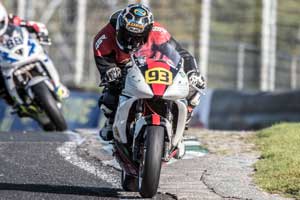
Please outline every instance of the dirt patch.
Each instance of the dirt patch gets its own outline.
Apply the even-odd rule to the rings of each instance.
[[[248,153],[253,153],[257,154],[252,138],[254,137],[254,132],[249,132],[243,131],[239,132],[235,131],[216,131],[201,129],[192,129],[188,130],[187,135],[196,136],[204,147],[208,149],[210,153],[214,154],[223,155],[236,155]]]

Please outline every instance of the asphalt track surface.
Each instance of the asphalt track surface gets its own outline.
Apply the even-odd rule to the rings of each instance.
[[[74,143],[75,137],[67,133],[20,132],[11,133],[7,133],[0,132],[0,200],[20,200],[51,199],[51,200],[62,199],[140,199],[136,193],[124,193],[121,188],[106,181],[100,178],[103,176],[98,176],[81,167],[74,165],[59,153],[58,149],[66,143]],[[163,194],[158,194],[155,199],[174,199],[171,195]],[[103,171],[97,162],[87,161],[89,166],[94,166]],[[115,170],[109,172],[118,177],[119,172]]]

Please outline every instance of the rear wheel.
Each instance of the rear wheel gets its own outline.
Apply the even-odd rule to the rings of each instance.
[[[150,198],[154,196],[157,192],[160,176],[161,166],[163,150],[164,138],[164,128],[160,126],[148,126],[145,131],[147,133],[144,147],[143,160],[140,165],[139,174],[139,192],[143,198]]]
[[[44,82],[42,82],[33,86],[32,85],[32,90],[35,96],[35,100],[42,110],[44,110],[51,122],[50,123],[43,126],[44,130],[47,131],[64,131],[67,129],[67,125],[64,117],[61,111],[58,107],[55,99]]]

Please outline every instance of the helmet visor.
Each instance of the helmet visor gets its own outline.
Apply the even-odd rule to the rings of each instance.
[[[137,49],[142,45],[144,44],[147,38],[148,37],[144,35],[146,34],[140,33],[142,34],[132,33],[130,32],[124,28],[121,28],[118,32],[117,36],[118,42],[122,45],[124,49],[126,49],[130,51],[133,51]]]

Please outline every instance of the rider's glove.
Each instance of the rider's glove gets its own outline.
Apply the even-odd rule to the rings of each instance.
[[[49,37],[49,33],[45,25],[42,23],[32,21],[28,21],[26,25],[28,27],[32,29],[36,33],[37,37],[42,45],[51,45],[51,39]]]
[[[39,40],[42,45],[51,45],[52,41],[51,43],[51,40],[48,35],[46,35],[42,33],[38,33],[37,36]]]
[[[122,77],[122,72],[120,68],[118,67],[114,67],[112,68],[111,68],[106,71],[105,78],[106,82],[114,82],[118,80]]]
[[[46,28],[45,26],[43,29],[40,29],[40,32],[37,32],[37,37],[39,40],[41,44],[46,45],[51,45],[51,39],[49,38],[49,34],[47,29]]]
[[[189,84],[193,87],[200,89],[205,89],[206,87],[206,82],[204,77],[200,74],[196,72],[192,72],[188,74],[189,80]]]

